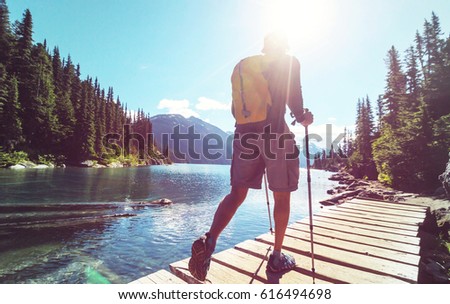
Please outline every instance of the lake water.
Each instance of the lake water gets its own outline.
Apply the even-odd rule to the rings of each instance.
[[[0,170],[0,283],[99,283],[108,281],[112,283],[126,283],[161,269],[168,269],[169,263],[189,257],[191,243],[200,235],[207,231],[218,203],[229,190],[229,165],[198,165],[176,164],[177,165],[128,168],[111,168],[99,169],[85,168]],[[269,230],[269,221],[264,190],[250,190],[248,197],[219,239],[217,251],[229,248],[242,241],[253,238]],[[300,189],[292,195],[291,222],[304,218],[308,213],[306,178],[306,170],[301,169]],[[312,170],[313,210],[319,210],[318,202],[326,197],[326,191],[336,184],[328,180],[329,172]],[[138,206],[129,202],[162,198],[169,198],[175,203],[167,206]],[[274,200],[270,196],[271,208]]]

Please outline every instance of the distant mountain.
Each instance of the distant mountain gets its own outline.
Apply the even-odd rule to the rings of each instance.
[[[153,129],[154,139],[159,150],[164,153],[168,152],[170,158],[173,162],[178,163],[211,164],[231,164],[233,133],[225,132],[219,128],[198,118],[192,117],[186,118],[178,114],[162,114],[151,117]],[[298,139],[296,144],[300,145],[300,167],[306,167],[306,158],[302,146],[302,142]],[[318,152],[323,151],[313,143],[310,143],[310,154],[313,155]]]
[[[164,152],[168,150],[169,157],[174,162],[179,163],[214,164],[231,164],[231,151],[233,135],[225,132],[219,128],[200,119],[194,117],[186,118],[181,115],[175,114],[162,114],[151,117],[153,129],[154,139],[159,150]]]

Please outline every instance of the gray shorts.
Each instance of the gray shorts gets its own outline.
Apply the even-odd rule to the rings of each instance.
[[[242,188],[246,188],[261,189],[262,180],[265,170],[267,170],[267,177],[270,191],[279,192],[291,192],[298,189],[299,173],[299,151],[295,143],[294,136],[292,133],[278,134],[235,133],[235,137],[233,143],[233,155],[231,169],[231,186]]]

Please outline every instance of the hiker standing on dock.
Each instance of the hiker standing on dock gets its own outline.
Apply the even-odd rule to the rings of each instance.
[[[192,275],[199,280],[205,280],[218,237],[228,224],[246,197],[249,189],[261,189],[262,179],[267,177],[269,189],[273,191],[274,202],[275,240],[273,252],[270,256],[267,266],[269,272],[281,272],[293,269],[296,264],[293,257],[281,252],[283,241],[290,216],[290,193],[298,189],[299,169],[298,149],[295,144],[294,137],[285,121],[286,105],[290,110],[293,117],[305,127],[313,123],[313,115],[303,108],[303,102],[300,79],[300,62],[294,57],[286,54],[288,47],[287,37],[278,33],[271,33],[264,38],[263,55],[251,56],[240,61],[235,67],[231,78],[233,93],[232,112],[236,122],[231,170],[231,191],[219,204],[209,231],[193,243],[189,269]]]

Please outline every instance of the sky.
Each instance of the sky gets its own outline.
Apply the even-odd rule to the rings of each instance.
[[[7,0],[11,21],[21,20],[24,10],[29,8],[33,17],[34,42],[43,42],[45,38],[50,49],[58,45],[62,57],[71,56],[73,63],[80,63],[82,77],[97,77],[103,88],[113,87],[116,96],[132,110],[143,109],[151,115],[173,113],[198,117],[219,127],[225,131],[234,131],[234,120],[230,112],[231,96],[230,76],[235,65],[241,58],[261,53],[264,36],[274,30],[284,30],[289,37],[290,53],[301,61],[301,79],[305,106],[313,112],[315,120],[309,131],[320,135],[325,142],[325,124],[332,124],[333,138],[346,127],[351,129],[355,122],[357,98],[369,97],[374,106],[378,97],[384,90],[387,70],[385,60],[388,49],[393,45],[402,53],[413,43],[416,30],[422,31],[424,19],[430,20],[432,11],[440,17],[442,31],[448,36],[450,32],[450,0],[308,0],[158,0]],[[302,128],[298,126],[291,130],[300,135]]]

